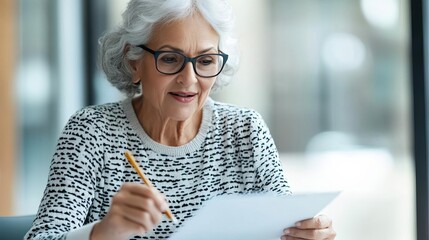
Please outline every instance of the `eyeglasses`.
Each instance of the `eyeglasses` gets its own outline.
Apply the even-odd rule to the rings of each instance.
[[[174,51],[156,51],[149,48],[144,45],[139,45],[137,46],[150,53],[154,55],[155,61],[156,69],[161,73],[168,75],[173,75],[178,73],[185,68],[186,63],[191,62],[193,66],[194,72],[199,76],[205,78],[209,78],[214,77],[220,74],[223,69],[228,58],[228,55],[223,53],[211,54],[205,54],[194,57],[195,58],[188,57],[181,53]]]

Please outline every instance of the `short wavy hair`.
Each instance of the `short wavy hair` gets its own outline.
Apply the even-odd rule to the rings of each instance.
[[[218,34],[220,38],[219,47],[222,51],[229,55],[228,60],[221,74],[218,75],[212,90],[215,91],[227,85],[232,79],[238,67],[239,59],[236,46],[236,40],[232,35],[234,20],[232,10],[226,0],[131,0],[122,16],[122,23],[110,32],[108,32],[99,39],[99,62],[109,82],[116,88],[130,97],[141,92],[140,86],[133,84],[131,67],[128,61],[140,59],[143,54],[143,50],[136,46],[148,42],[155,24],[160,24],[182,19],[197,12],[200,13]],[[129,49],[125,50],[128,45]]]

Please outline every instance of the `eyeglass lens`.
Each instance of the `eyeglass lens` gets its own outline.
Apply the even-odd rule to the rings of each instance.
[[[220,72],[223,65],[223,57],[217,54],[206,54],[200,56],[196,58],[194,65],[194,69],[198,75],[208,77],[216,75]],[[185,61],[185,56],[181,54],[173,52],[163,52],[158,56],[157,63],[157,67],[158,71],[168,74],[174,74],[180,71],[184,67]]]

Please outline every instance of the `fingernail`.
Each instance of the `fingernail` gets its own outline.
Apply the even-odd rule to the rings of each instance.
[[[297,227],[301,226],[301,222],[296,222],[298,223],[295,223],[296,228]]]
[[[289,234],[290,232],[290,230],[288,229],[286,229],[282,232],[285,234]]]
[[[166,211],[168,210],[168,205],[166,203],[162,203],[161,207],[161,211],[165,212]]]

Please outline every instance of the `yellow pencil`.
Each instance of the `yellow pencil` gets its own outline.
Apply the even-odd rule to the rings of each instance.
[[[145,176],[143,172],[137,164],[131,152],[127,150],[125,152],[125,157],[137,172],[139,176],[140,176],[144,183],[150,187],[154,187],[153,186],[149,179]],[[178,222],[178,221],[173,215],[169,209],[167,209],[164,214],[175,224],[179,223]]]

